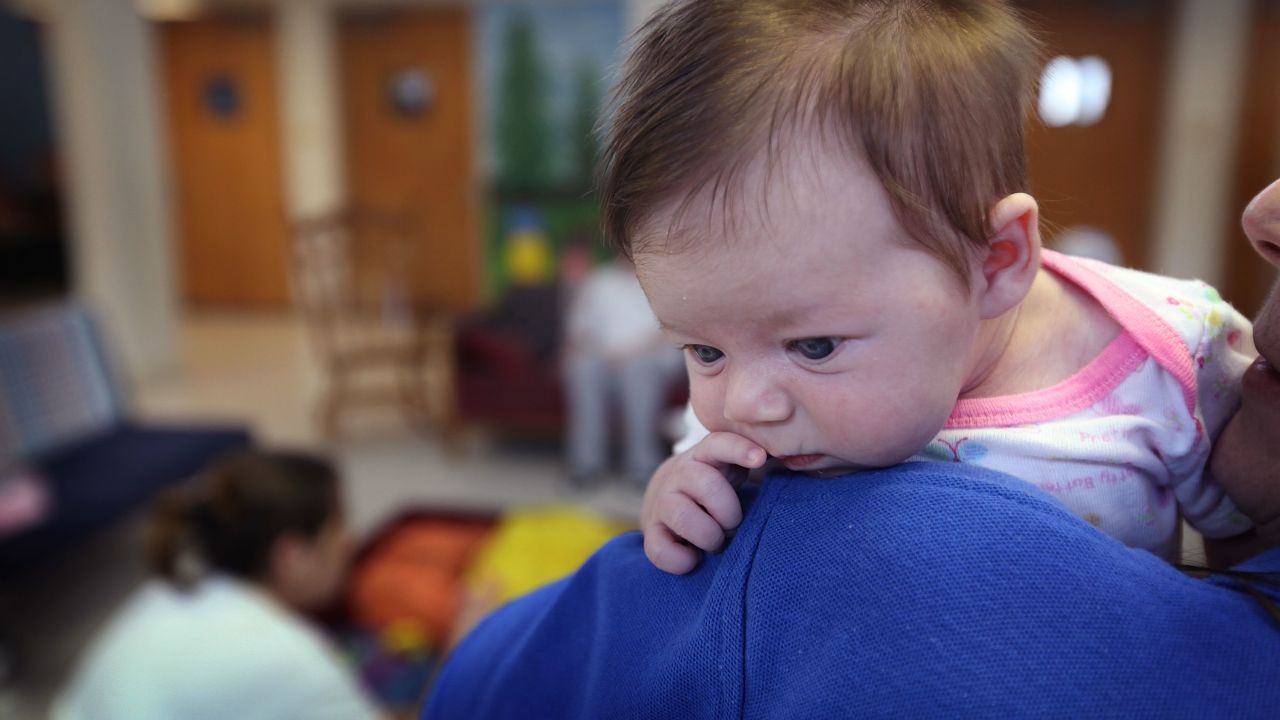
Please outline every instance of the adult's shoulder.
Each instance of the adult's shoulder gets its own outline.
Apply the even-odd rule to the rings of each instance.
[[[1030,483],[1003,473],[965,463],[910,462],[889,468],[867,470],[832,478],[816,477],[793,473],[782,473],[771,476],[759,492],[772,513],[776,509],[815,503],[830,503],[830,513],[815,519],[818,523],[835,523],[836,517],[848,517],[863,511],[865,505],[883,505],[888,517],[910,516],[927,509],[905,504],[901,500],[946,497],[967,507],[985,506],[1015,508],[1032,513],[1042,521],[1056,523],[1062,520],[1076,526],[1075,516]]]
[[[743,522],[725,553],[710,556],[689,576],[669,576],[649,566],[636,534],[613,541],[570,578],[511,604],[478,628],[444,667],[426,717],[734,717],[995,714],[1115,714],[1116,707],[1142,708],[1151,716],[1183,715],[1206,704],[1247,717],[1280,698],[1272,661],[1280,635],[1253,599],[1231,589],[1189,579],[1147,552],[1128,549],[1079,520],[1028,483],[973,467],[925,462],[827,480],[786,474],[768,478],[748,505]]]
[[[850,569],[838,559],[852,548],[831,543],[849,528],[862,526],[866,512],[852,496],[877,497],[887,510],[882,519],[902,508],[902,492],[913,485],[921,495],[938,486],[955,488],[969,474],[893,472],[821,481],[788,474],[769,478],[762,487],[744,493],[745,517],[725,552],[707,556],[692,574],[676,577],[655,569],[644,555],[639,534],[625,534],[606,545],[572,576],[510,603],[478,626],[453,653],[440,673],[424,717],[650,717],[660,715],[694,718],[736,713],[746,693],[739,668],[744,659],[744,621],[754,622],[755,614],[743,614],[760,597],[805,596],[807,588],[786,586],[791,562],[828,576]],[[1010,503],[1036,501],[1002,476],[991,476],[981,489]],[[805,618],[794,616],[787,620],[802,632]],[[855,610],[845,601],[843,614]],[[862,544],[870,552],[877,542]]]
[[[1280,651],[1280,629],[1253,598],[1228,586],[1191,579],[1148,552],[1127,548],[1074,516],[1027,482],[965,465],[922,463],[849,476],[833,482],[795,477],[774,486],[767,521],[743,595],[742,658],[747,716],[764,717],[781,712],[815,717],[840,712],[852,715],[953,715],[1006,713],[1014,716],[1113,715],[1124,707],[1139,716],[1157,717],[1223,713],[1244,717],[1265,716],[1267,704],[1280,702],[1280,671],[1264,659]],[[1263,561],[1280,567],[1280,554]]]
[[[698,570],[687,576],[671,576],[653,567],[644,555],[640,535],[628,532],[607,544],[571,576],[509,603],[485,620],[455,649],[438,676],[423,718],[483,717],[488,718],[558,717],[575,718],[716,717],[717,700],[696,689],[707,688],[718,661],[710,649],[719,641],[720,623],[706,620],[722,612],[725,598],[736,598],[741,582],[721,575],[745,566],[725,561],[735,550],[709,557]]]

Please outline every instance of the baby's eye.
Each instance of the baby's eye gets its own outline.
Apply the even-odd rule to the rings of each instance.
[[[799,353],[809,360],[821,360],[832,354],[836,350],[837,341],[832,338],[809,338],[793,341],[791,345],[792,349]]]
[[[692,353],[699,362],[705,365],[713,364],[724,356],[723,352],[711,346],[693,344],[685,345],[685,349]]]

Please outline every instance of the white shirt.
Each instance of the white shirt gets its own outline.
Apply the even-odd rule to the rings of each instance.
[[[568,316],[567,331],[571,343],[606,356],[622,355],[635,352],[652,343],[660,334],[659,326],[634,272],[610,263],[594,271],[587,277],[573,299]]]
[[[315,719],[352,720],[378,716],[319,632],[253,587],[231,579],[216,577],[205,580],[188,593],[156,579],[140,589],[92,646],[53,713],[56,720],[207,720],[233,718],[240,720],[296,720]]]

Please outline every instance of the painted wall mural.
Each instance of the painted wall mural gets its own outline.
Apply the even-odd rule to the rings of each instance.
[[[591,180],[600,148],[594,130],[621,54],[625,13],[620,0],[565,0],[560,2],[494,1],[479,6],[476,17],[478,78],[482,84],[482,165],[490,190],[486,211],[487,279],[491,296],[500,296],[508,285],[542,285],[553,281],[559,259],[567,248],[590,247],[599,253],[598,214]]]

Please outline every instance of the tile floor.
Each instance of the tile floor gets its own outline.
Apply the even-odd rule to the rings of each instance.
[[[190,317],[183,325],[179,369],[131,389],[136,412],[150,420],[200,420],[246,422],[263,444],[319,449],[336,457],[345,474],[349,517],[355,532],[364,535],[403,510],[423,506],[492,510],[515,506],[574,500],[621,519],[634,519],[639,509],[640,491],[619,481],[584,494],[570,494],[562,481],[562,471],[554,448],[502,449],[481,438],[473,438],[459,451],[447,452],[438,440],[409,430],[392,414],[359,417],[341,443],[330,445],[323,440],[313,420],[312,406],[320,387],[320,374],[298,319],[286,314],[215,314]],[[144,576],[136,549],[139,518],[118,527],[108,537],[34,578],[17,593],[0,593],[0,617],[23,619],[11,632],[25,663],[19,684],[0,692],[0,720],[40,718],[86,641]]]

